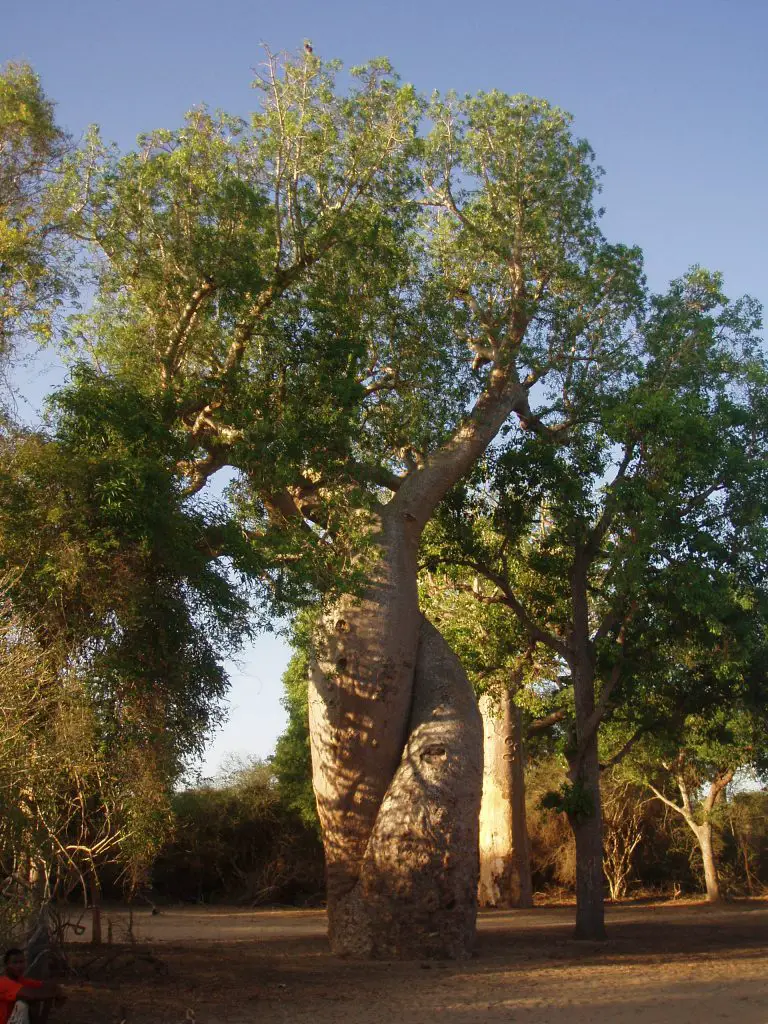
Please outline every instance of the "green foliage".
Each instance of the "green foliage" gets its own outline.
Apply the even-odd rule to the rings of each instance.
[[[578,779],[575,783],[564,783],[559,790],[546,792],[540,800],[540,806],[544,809],[565,813],[571,821],[578,825],[595,815],[594,801],[591,794]]]
[[[472,594],[491,611],[469,613],[486,652],[507,641],[511,655],[521,657],[531,644],[540,664],[545,649],[554,660],[543,674],[556,692],[571,675],[577,658],[593,666],[595,697],[610,687],[603,715],[619,707],[643,730],[682,707],[692,712],[753,691],[752,703],[758,702],[765,655],[765,596],[760,569],[766,560],[764,507],[766,427],[763,387],[767,366],[756,345],[757,313],[749,299],[731,303],[722,294],[719,277],[697,269],[650,302],[647,319],[613,353],[613,365],[621,370],[603,386],[599,377],[566,379],[556,410],[568,427],[545,438],[535,431],[514,433],[489,456],[474,486],[457,489],[445,502],[427,536],[424,565],[435,573],[436,586]],[[585,611],[576,630],[576,595],[582,587]]]
[[[309,726],[308,689],[312,636],[317,617],[317,609],[308,609],[295,618],[291,627],[290,639],[294,651],[282,679],[284,691],[282,703],[288,715],[287,730],[278,738],[271,762],[283,804],[291,811],[297,814],[306,827],[319,832],[319,822],[313,786]]]
[[[53,103],[45,96],[38,77],[27,63],[10,63],[0,70],[0,357],[7,357],[18,333],[30,332],[42,340],[50,340],[54,323],[54,315],[68,291],[68,271],[72,256],[61,224],[66,206],[60,179],[67,138],[55,124]]]
[[[288,724],[284,733],[278,738],[274,755],[271,762],[281,797],[286,807],[299,815],[302,822],[309,828],[320,829],[313,787],[308,716],[308,682],[309,658],[306,648],[299,648],[294,653],[283,676],[284,695],[282,702],[288,714]]]
[[[49,432],[6,432],[0,440],[0,559],[7,615],[1,657],[3,704],[11,713],[3,755],[5,822],[2,845],[9,872],[24,862],[62,896],[111,861],[121,864],[127,886],[137,886],[166,837],[170,823],[169,800],[173,784],[202,749],[228,682],[221,661],[251,631],[249,591],[241,573],[245,562],[253,570],[253,555],[243,548],[242,564],[212,558],[210,532],[236,534],[218,509],[183,499],[173,471],[181,442],[164,425],[157,407],[131,385],[80,366],[52,402]]]
[[[526,396],[536,381],[579,380],[583,394],[610,384],[624,348],[623,326],[640,314],[644,301],[639,253],[606,243],[597,228],[599,173],[588,145],[572,136],[569,116],[539,100],[494,93],[425,103],[380,60],[352,70],[347,92],[338,89],[339,66],[308,55],[280,60],[269,55],[256,83],[259,103],[249,122],[198,108],[177,131],[165,129],[141,137],[136,153],[118,154],[91,141],[81,160],[90,184],[81,231],[90,238],[97,299],[91,311],[72,322],[71,336],[109,372],[129,381],[160,409],[165,425],[184,442],[174,468],[179,485],[192,495],[225,465],[235,472],[226,497],[231,510],[270,566],[273,608],[282,612],[363,583],[371,519],[394,474],[411,474],[461,427],[471,403],[489,389],[489,377],[469,367],[472,353],[508,373]],[[538,423],[552,418],[554,406],[530,414]]]
[[[119,862],[129,884],[147,868],[169,828],[168,787],[166,778],[146,753],[123,737],[117,750],[106,748],[101,717],[73,651],[62,637],[39,639],[31,621],[21,616],[11,604],[12,580],[6,577],[0,596],[0,706],[3,716],[0,749],[0,856],[10,902],[7,906],[22,924],[44,899],[67,899],[73,892],[82,891],[105,865]]]
[[[621,766],[622,774],[642,784],[654,786],[673,800],[679,800],[681,787],[692,797],[694,817],[700,821],[712,816],[721,801],[708,811],[704,804],[704,797],[711,783],[746,773],[753,781],[765,780],[768,755],[768,735],[764,705],[751,709],[738,700],[729,706],[710,708],[706,714],[671,715],[634,746]],[[617,734],[621,725],[617,722],[614,728]]]
[[[595,207],[600,175],[589,144],[572,136],[570,116],[539,99],[493,92],[472,97],[435,99],[430,110],[435,126],[427,141],[427,188],[441,212],[434,230],[434,258],[451,297],[465,308],[467,344],[486,362],[496,360],[513,367],[527,394],[535,381],[546,380],[548,398],[555,399],[563,380],[593,381],[605,386],[616,371],[614,349],[620,346],[624,324],[640,313],[644,300],[640,252],[606,243],[597,226],[601,211]],[[547,418],[555,409],[546,401],[536,418]]]
[[[178,774],[185,758],[200,751],[217,701],[227,684],[220,661],[250,631],[249,604],[232,567],[212,560],[202,537],[220,518],[216,509],[185,506],[169,468],[176,443],[150,405],[128,385],[95,377],[83,369],[55,401],[54,435],[8,435],[4,442],[0,496],[0,561],[6,571],[14,570],[13,605],[30,617],[42,639],[61,637],[77,655],[104,716],[105,743],[135,733],[135,740],[166,747]]]

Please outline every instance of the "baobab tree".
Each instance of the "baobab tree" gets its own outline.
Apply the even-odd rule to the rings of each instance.
[[[562,396],[603,394],[630,357],[645,298],[639,251],[606,242],[598,227],[599,172],[588,144],[573,137],[569,116],[538,99],[494,93],[424,102],[380,60],[353,71],[353,85],[342,95],[334,82],[338,66],[307,52],[284,59],[269,55],[258,81],[262,103],[249,122],[196,109],[179,130],[153,132],[124,157],[105,149],[94,167],[91,144],[79,232],[92,246],[97,299],[75,325],[84,349],[104,373],[130,379],[157,402],[174,445],[173,469],[186,502],[201,503],[220,469],[229,472],[220,521],[200,533],[211,558],[226,558],[235,536],[250,543],[249,570],[276,611],[320,597],[324,607],[314,635],[310,697],[314,781],[327,858],[330,935],[334,950],[358,956],[467,956],[474,933],[482,735],[475,700],[462,665],[420,610],[416,585],[422,531],[450,490],[475,469],[502,429],[550,452],[566,441],[590,405],[575,407]]]

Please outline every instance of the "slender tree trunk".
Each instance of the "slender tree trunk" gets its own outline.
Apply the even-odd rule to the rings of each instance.
[[[92,932],[91,944],[99,947],[103,941],[101,914],[101,888],[94,868],[90,874],[89,885],[89,894],[91,906]]]
[[[584,554],[579,553],[574,562],[572,580],[573,621],[571,669],[573,679],[576,738],[575,750],[569,760],[569,775],[572,788],[573,805],[567,811],[576,842],[576,893],[577,907],[575,937],[580,939],[605,940],[602,814],[598,749],[598,723],[596,719],[594,655],[589,638],[589,614],[586,577],[587,565]]]
[[[721,894],[713,844],[713,829],[711,821],[707,820],[703,824],[695,826],[694,830],[700,849],[703,861],[707,900],[711,902],[721,902]]]
[[[755,886],[749,856],[748,841],[741,830],[736,830],[732,824],[732,831],[736,839],[739,848],[741,852],[744,865],[745,877],[749,896],[752,897],[755,893]]]
[[[658,799],[682,816],[696,837],[702,856],[705,878],[706,894],[709,902],[718,902],[722,899],[713,842],[714,832],[712,815],[716,807],[723,798],[727,788],[735,774],[735,769],[727,768],[718,773],[710,783],[709,790],[701,806],[702,822],[696,822],[689,787],[685,774],[685,756],[682,750],[677,758],[676,781],[682,800],[682,806],[676,804],[650,783],[650,788]],[[671,766],[665,765],[668,771],[672,771]]]
[[[683,808],[675,807],[683,816],[696,837],[701,852],[704,871],[707,900],[712,903],[721,901],[721,894],[713,841],[714,833],[712,814],[722,799],[735,773],[735,769],[727,769],[716,774],[710,783],[709,790],[702,804],[703,821],[699,825],[693,816],[690,796],[685,778],[681,771],[677,779],[683,802]]]
[[[515,852],[515,861],[519,882],[519,907],[528,908],[533,907],[533,893],[530,840],[527,823],[525,771],[525,749],[523,739],[523,713],[519,707],[513,706],[512,807],[513,848]]]
[[[500,707],[488,694],[479,700],[484,730],[484,757],[483,792],[480,815],[480,871],[479,900],[481,905],[495,907],[532,906],[532,889],[529,846],[525,808],[524,754],[522,743],[522,716],[508,690],[502,694]]]

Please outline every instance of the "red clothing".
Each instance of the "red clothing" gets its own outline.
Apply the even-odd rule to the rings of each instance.
[[[43,982],[33,979],[23,977],[17,981],[4,974],[0,976],[0,1024],[6,1024],[18,995],[22,988],[26,987],[31,988],[39,988],[43,986]]]

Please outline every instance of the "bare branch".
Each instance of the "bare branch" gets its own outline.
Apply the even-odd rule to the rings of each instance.
[[[681,807],[677,804],[666,797],[652,784],[648,783],[649,787],[657,798],[669,807],[685,818],[689,825],[692,820],[690,813],[685,807]]]

